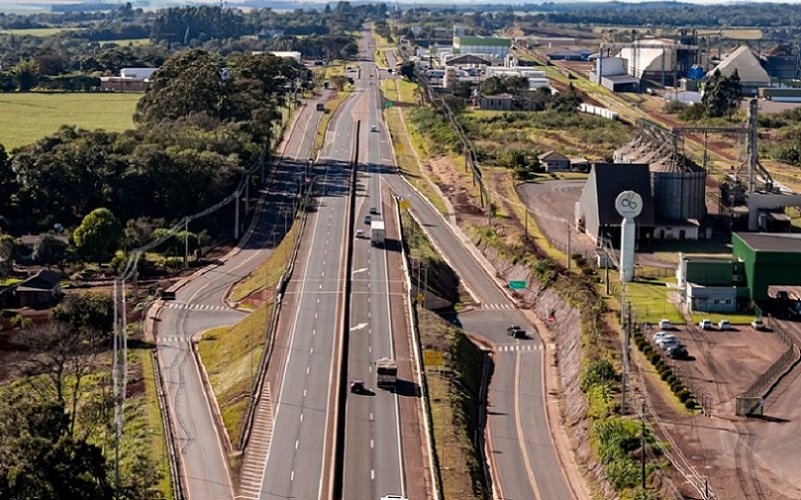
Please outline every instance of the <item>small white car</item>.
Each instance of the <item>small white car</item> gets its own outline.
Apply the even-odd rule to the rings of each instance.
[[[762,331],[767,330],[767,326],[761,318],[757,318],[751,322],[751,325],[754,329]]]
[[[673,329],[673,327],[671,321],[667,319],[661,319],[659,322],[659,329],[662,330],[669,330]]]
[[[371,132],[378,132],[378,129],[376,125],[371,125],[371,129],[370,127]]]
[[[669,332],[661,331],[657,331],[653,336],[653,342],[657,343],[666,336],[671,334],[667,333]]]
[[[365,234],[363,230],[361,229],[357,229],[355,232],[355,237],[360,239],[365,237]]]
[[[664,349],[667,345],[675,343],[678,343],[678,339],[675,335],[669,334],[668,334],[656,341],[656,344]]]
[[[702,330],[711,330],[713,327],[712,321],[709,319],[702,319],[698,324],[698,328]]]
[[[721,330],[730,330],[731,328],[731,324],[729,320],[725,319],[721,319],[718,323],[718,328]]]

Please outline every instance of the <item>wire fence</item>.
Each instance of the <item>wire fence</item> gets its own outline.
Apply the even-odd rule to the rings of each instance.
[[[788,367],[799,359],[799,348],[796,344],[794,339],[782,328],[778,322],[769,320],[774,333],[788,346],[787,350],[762,373],[740,397],[745,398],[766,397],[773,383],[785,372]]]

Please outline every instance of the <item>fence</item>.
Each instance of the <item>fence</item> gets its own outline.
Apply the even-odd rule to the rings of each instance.
[[[787,344],[788,349],[761,374],[738,399],[736,410],[736,415],[751,415],[762,411],[763,401],[770,393],[772,389],[781,377],[789,368],[799,361],[799,348],[792,337],[786,333],[776,321],[770,321],[774,333]],[[758,404],[754,405],[756,399]]]

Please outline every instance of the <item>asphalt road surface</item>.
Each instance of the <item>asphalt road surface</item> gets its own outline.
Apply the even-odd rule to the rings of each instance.
[[[487,438],[492,450],[490,460],[496,495],[501,498],[546,500],[573,498],[565,479],[548,428],[545,412],[542,374],[543,362],[541,343],[533,326],[529,324],[480,263],[478,258],[468,249],[470,242],[461,232],[455,231],[432,205],[395,171],[389,171],[382,177],[396,193],[410,201],[411,211],[439,251],[459,275],[467,289],[480,305],[478,311],[458,315],[454,320],[461,323],[467,331],[482,335],[494,344],[495,369],[489,390],[488,434]],[[505,336],[506,327],[513,324],[519,325],[531,333],[531,339],[514,341]]]
[[[290,209],[293,198],[290,194],[296,187],[292,158],[299,154],[308,155],[319,118],[313,103],[302,108],[293,136],[284,148],[288,159],[274,174],[264,204],[272,209],[260,211],[255,220],[252,233],[239,253],[202,275],[189,281],[176,292],[176,300],[166,303],[159,313],[155,328],[159,357],[184,483],[191,500],[217,500],[234,497],[226,456],[201,381],[199,368],[189,345],[192,336],[211,327],[234,324],[247,314],[230,308],[224,302],[224,295],[233,284],[247,275],[266,258],[283,235],[284,214],[291,217]]]
[[[332,120],[320,158],[312,173],[314,190],[317,194],[313,208],[307,219],[305,238],[310,239],[299,258],[300,264],[296,269],[288,294],[294,294],[295,307],[281,312],[291,315],[289,343],[275,406],[274,425],[262,481],[260,499],[313,499],[326,497],[330,461],[333,457],[330,441],[332,437],[329,422],[336,409],[332,400],[334,359],[341,311],[343,253],[348,197],[348,186],[355,124],[351,113],[356,99],[351,96],[342,103]]]
[[[392,163],[392,151],[380,113],[380,90],[375,64],[362,62],[358,88],[361,93],[358,115],[362,120],[362,132],[360,138],[360,160],[356,207],[356,227],[365,231],[365,237],[355,239],[352,273],[353,284],[349,333],[348,380],[364,380],[370,392],[365,394],[349,394],[346,408],[343,492],[344,499],[376,499],[387,494],[405,495],[404,474],[399,417],[399,405],[397,392],[376,388],[375,360],[384,357],[396,359],[393,336],[391,315],[404,314],[403,309],[391,310],[387,261],[388,249],[372,245],[370,241],[370,225],[365,217],[385,219],[383,209],[394,205],[384,203],[381,186],[382,171],[390,170]],[[362,55],[373,54],[365,40],[362,40]]]

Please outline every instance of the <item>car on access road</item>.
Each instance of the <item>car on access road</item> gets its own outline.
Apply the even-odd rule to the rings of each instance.
[[[679,345],[672,346],[667,349],[666,348],[666,352],[669,357],[673,359],[686,359],[689,354],[685,346],[678,344]]]
[[[673,328],[671,321],[667,319],[661,319],[659,322],[659,329],[662,330],[672,330]]]
[[[755,329],[759,331],[765,331],[769,328],[767,326],[761,318],[756,318],[751,322],[751,326]]]
[[[678,337],[677,339],[676,335],[671,334],[667,334],[655,341],[658,346],[664,349],[665,349],[665,344],[668,343],[674,342],[678,342]]]
[[[511,336],[515,338],[526,338],[526,333],[519,325],[514,325],[507,328],[506,332],[507,336]]]
[[[731,328],[731,324],[729,320],[725,319],[721,319],[718,323],[718,326],[719,330],[730,330]]]
[[[663,331],[657,331],[653,336],[652,338],[653,342],[657,343],[666,336],[671,335],[670,333]]]
[[[701,319],[698,324],[698,328],[702,330],[710,330],[713,328],[713,324],[711,320],[709,319]]]

